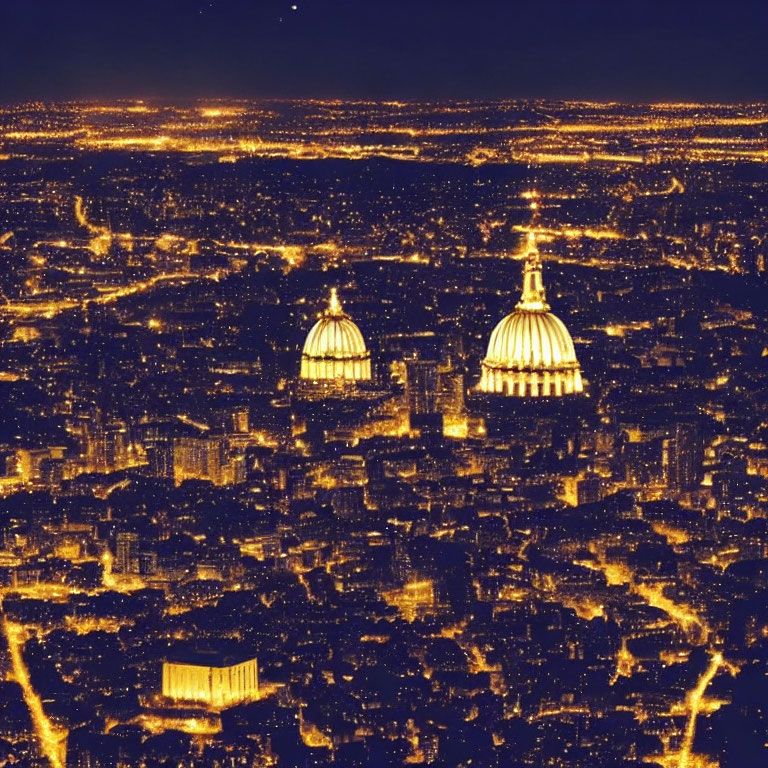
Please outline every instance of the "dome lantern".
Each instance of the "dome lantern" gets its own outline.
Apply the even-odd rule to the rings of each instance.
[[[528,237],[523,279],[523,286],[521,298],[516,306],[516,310],[546,312],[550,309],[546,301],[546,293],[543,283],[541,258],[538,249],[534,232],[529,232]]]
[[[345,317],[338,295],[337,287],[332,287],[331,289],[328,307],[325,312],[325,315],[331,317]]]

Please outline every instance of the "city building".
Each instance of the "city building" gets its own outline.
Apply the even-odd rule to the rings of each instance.
[[[210,650],[184,650],[172,655],[162,664],[162,696],[176,703],[195,703],[215,709],[221,709],[257,699],[259,691],[257,659],[245,654],[233,654]]]
[[[137,533],[124,531],[118,533],[116,537],[116,557],[114,565],[115,570],[122,574],[134,574],[139,572],[139,537]]]

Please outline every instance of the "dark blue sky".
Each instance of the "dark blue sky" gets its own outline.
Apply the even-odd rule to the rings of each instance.
[[[32,99],[138,97],[176,98],[221,96],[290,97],[434,98],[557,97],[629,100],[768,100],[768,1],[696,2],[670,0],[552,1],[486,0],[90,0],[0,0],[0,101]]]

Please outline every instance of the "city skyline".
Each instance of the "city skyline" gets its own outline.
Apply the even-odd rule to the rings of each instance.
[[[735,768],[762,764],[767,738],[760,685],[766,671],[768,516],[766,245],[765,109],[759,105],[626,105],[538,100],[470,103],[214,100],[178,104],[128,99],[0,108],[1,393],[6,404],[0,422],[0,706],[0,751],[30,768],[153,766],[194,760],[207,768],[235,765],[364,767],[369,765]]]

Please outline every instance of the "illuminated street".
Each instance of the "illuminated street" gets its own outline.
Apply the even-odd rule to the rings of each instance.
[[[25,635],[23,628],[16,625],[4,618],[2,623],[3,627],[3,632],[7,641],[11,660],[13,677],[23,689],[24,699],[28,707],[42,751],[49,761],[52,768],[63,768],[66,764],[66,743],[67,735],[66,731],[54,726],[46,714],[41,700],[31,683],[23,655],[24,639]]]

